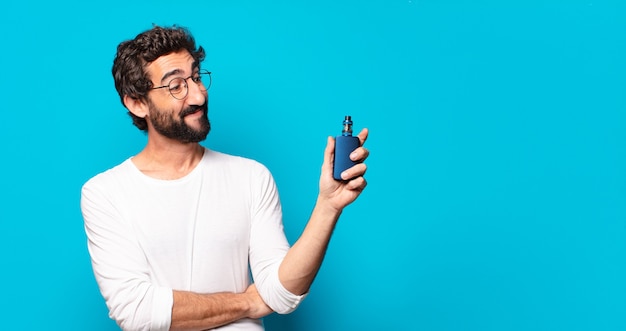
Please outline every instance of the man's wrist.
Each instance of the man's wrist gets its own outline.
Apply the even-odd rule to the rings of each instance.
[[[338,219],[342,212],[344,208],[338,208],[333,205],[329,200],[319,196],[318,197],[313,213],[320,217],[322,217],[325,219],[334,219],[334,220]]]

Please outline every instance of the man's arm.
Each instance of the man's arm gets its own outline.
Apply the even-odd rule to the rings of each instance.
[[[284,287],[292,293],[299,295],[307,293],[316,275],[320,268],[334,228],[343,208],[353,202],[360,194],[367,184],[363,176],[366,170],[366,164],[360,163],[345,171],[342,178],[351,180],[347,181],[337,181],[333,179],[334,138],[329,137],[325,151],[320,180],[320,190],[317,201],[310,218],[301,236],[289,250],[279,268],[279,278]],[[362,147],[368,136],[368,130],[364,128],[358,136],[362,145],[350,155],[352,160],[364,161],[369,154],[368,150]]]
[[[170,330],[202,330],[215,328],[235,321],[244,318],[261,318],[273,312],[263,301],[259,295],[254,284],[243,293],[238,294],[234,293],[225,293],[203,294],[181,291],[173,291],[173,300],[172,317]]]

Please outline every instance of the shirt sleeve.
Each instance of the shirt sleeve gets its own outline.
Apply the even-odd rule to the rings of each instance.
[[[255,186],[251,189],[255,192],[251,209],[252,217],[250,247],[250,262],[252,274],[259,293],[267,305],[279,314],[286,314],[295,310],[299,305],[306,295],[296,295],[286,290],[278,278],[278,269],[289,248],[289,244],[284,233],[282,218],[282,211],[278,193],[274,180],[267,168],[263,167],[255,177]]]
[[[114,190],[106,189],[109,184],[100,177],[96,177],[85,184],[81,192],[81,206],[88,243],[88,247],[96,280],[109,310],[109,316],[116,321],[123,330],[147,330],[164,331],[169,329],[171,322],[171,311],[173,304],[173,294],[171,289],[153,285],[150,281],[147,262],[135,237],[132,226],[125,222],[113,202]]]

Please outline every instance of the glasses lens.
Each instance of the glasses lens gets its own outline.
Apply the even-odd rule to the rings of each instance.
[[[188,89],[187,87],[187,83],[185,79],[178,77],[180,78],[175,78],[171,80],[168,87],[170,92],[174,98],[179,99],[184,99],[187,94]]]
[[[207,91],[210,87],[212,82],[211,73],[211,72],[204,70],[200,72],[200,76],[204,85]]]

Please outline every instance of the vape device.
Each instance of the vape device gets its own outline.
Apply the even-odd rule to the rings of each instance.
[[[352,136],[352,123],[351,116],[344,116],[342,135],[335,137],[335,147],[334,162],[333,177],[337,180],[342,180],[341,173],[347,169],[358,163],[353,161],[352,161],[349,156],[352,152],[360,146],[360,141],[358,137]]]

